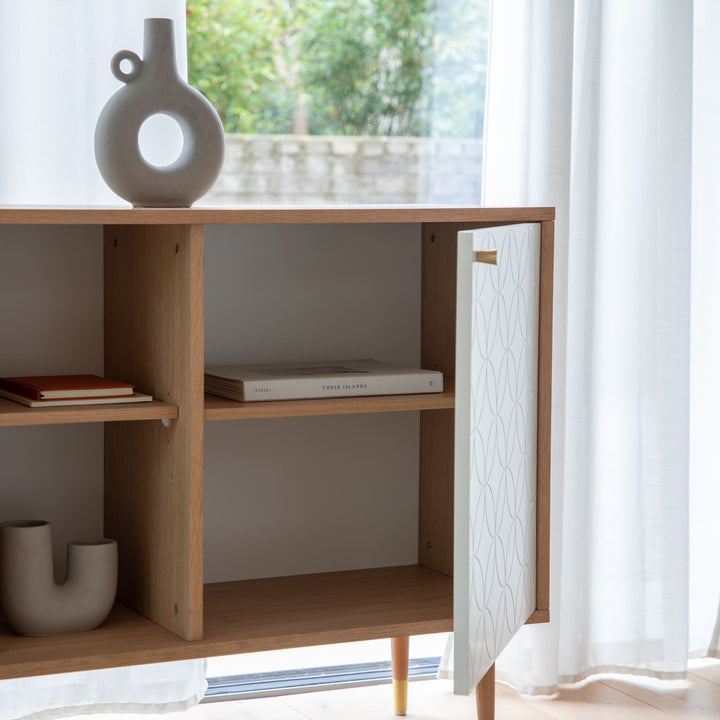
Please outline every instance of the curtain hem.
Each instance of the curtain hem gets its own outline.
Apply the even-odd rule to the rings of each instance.
[[[687,671],[656,671],[643,668],[636,668],[624,666],[605,665],[586,669],[573,675],[560,675],[556,685],[548,686],[539,686],[525,687],[502,676],[496,677],[496,681],[512,688],[520,694],[534,697],[541,696],[547,696],[552,697],[557,696],[560,690],[574,687],[592,681],[600,680],[610,675],[615,676],[619,675],[651,678],[664,681],[683,680],[687,679]]]
[[[188,710],[192,707],[200,703],[204,696],[204,692],[195,694],[185,699],[166,703],[154,703],[150,704],[140,703],[107,703],[70,706],[58,708],[35,711],[29,714],[13,717],[12,720],[53,720],[59,718],[93,714],[110,713],[142,714],[179,712]]]

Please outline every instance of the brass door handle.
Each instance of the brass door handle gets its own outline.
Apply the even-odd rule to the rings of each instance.
[[[474,261],[489,264],[497,265],[497,249],[477,251],[474,254]]]

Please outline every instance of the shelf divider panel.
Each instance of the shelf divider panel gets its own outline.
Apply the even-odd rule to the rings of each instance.
[[[179,416],[166,427],[160,423],[108,423],[105,427],[105,534],[119,541],[119,600],[188,641],[202,638],[202,479],[203,419],[203,227],[198,225],[108,226],[104,231],[105,307],[105,375],[133,382],[139,390],[179,407]]]

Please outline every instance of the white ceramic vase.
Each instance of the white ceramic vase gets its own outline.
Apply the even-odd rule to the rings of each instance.
[[[109,100],[99,115],[94,140],[96,161],[103,179],[114,192],[137,207],[188,207],[211,188],[221,169],[224,157],[224,131],[219,116],[209,101],[180,77],[177,71],[172,20],[164,18],[149,18],[144,20],[144,39],[143,60],[130,50],[121,50],[112,57],[111,69],[116,78],[125,83]],[[140,151],[138,136],[142,123],[155,114],[166,114],[177,122],[183,134],[183,148],[178,158],[169,165],[161,167],[148,163]],[[130,63],[131,69],[125,72],[120,65],[124,62]]]
[[[109,539],[76,540],[68,544],[66,578],[62,584],[55,584],[53,568],[51,526],[43,521],[4,522],[0,527],[0,605],[10,626],[19,635],[36,636],[87,631],[99,626],[110,612],[115,599],[117,584],[117,542]]]

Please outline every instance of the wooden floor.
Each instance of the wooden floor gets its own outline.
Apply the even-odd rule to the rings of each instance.
[[[704,661],[692,669],[687,680],[664,684],[643,679],[605,680],[590,683],[578,689],[563,690],[556,699],[526,699],[501,684],[496,685],[496,719],[501,720],[669,720],[720,719],[720,662]],[[278,697],[201,704],[186,712],[155,715],[108,714],[102,716],[103,720],[391,720],[396,717],[391,711],[392,691],[388,684],[366,687],[289,695]],[[409,687],[409,704],[407,720],[471,720],[475,717],[474,696],[453,696],[449,680],[413,681]],[[97,716],[76,716],[76,720],[96,720]]]

